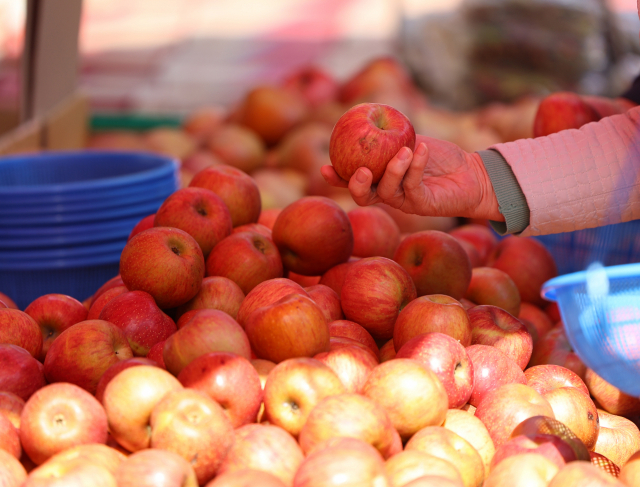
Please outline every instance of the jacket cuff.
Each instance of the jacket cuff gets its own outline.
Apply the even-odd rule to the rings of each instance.
[[[478,152],[484,164],[497,198],[500,213],[505,216],[505,222],[490,221],[491,226],[499,235],[517,234],[523,231],[529,226],[530,218],[530,211],[524,194],[511,168],[504,157],[496,150],[491,149]]]

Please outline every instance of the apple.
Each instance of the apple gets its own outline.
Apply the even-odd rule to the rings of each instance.
[[[342,288],[347,271],[351,265],[359,259],[351,257],[347,262],[336,265],[325,272],[321,277],[319,284],[326,285],[335,291],[340,296]]]
[[[29,304],[25,310],[25,313],[32,317],[39,325],[43,336],[43,344],[41,354],[37,357],[40,361],[44,361],[45,356],[53,340],[63,331],[69,327],[87,318],[87,309],[76,299],[66,295],[60,294],[48,294],[39,297]]]
[[[438,332],[431,332],[414,337],[402,346],[398,351],[396,358],[404,358],[416,360],[434,372],[443,385],[448,399],[448,409],[458,409],[468,402],[472,392],[474,383],[474,367],[471,359],[460,342],[449,336]]]
[[[497,235],[488,226],[475,223],[464,224],[449,231],[449,234],[458,240],[470,243],[476,250],[482,266],[485,263],[487,258],[498,242]]]
[[[40,356],[43,345],[43,339],[39,324],[33,318],[26,313],[17,309],[7,308],[0,308],[0,344],[12,344],[21,347],[29,352],[33,357],[37,358]]]
[[[492,305],[500,308],[517,317],[519,315],[521,303],[519,290],[509,275],[498,269],[487,267],[477,267],[472,270],[472,277],[468,288],[464,295],[465,298],[479,305]]]
[[[241,103],[237,114],[239,123],[255,131],[269,147],[277,144],[285,134],[308,117],[309,107],[304,96],[296,91],[281,87],[264,85],[254,87],[245,96]]]
[[[562,326],[556,326],[544,335],[535,345],[529,364],[529,366],[533,366],[547,364],[559,365],[568,368],[584,379],[587,368],[582,361],[574,351],[566,336],[566,334]]]
[[[589,392],[595,399],[601,408],[611,414],[619,416],[631,416],[640,414],[640,399],[629,395],[623,392],[603,379],[592,370],[587,367],[584,379]]]
[[[69,328],[60,334],[52,344],[47,354],[44,364],[44,373],[48,382],[68,382],[76,385],[94,394],[101,376],[111,365],[134,356],[124,332],[111,323],[101,320],[88,320],[79,323]]]
[[[561,91],[549,95],[542,99],[539,105],[534,122],[534,137],[539,137],[554,134],[560,131],[570,129],[577,129],[588,123],[598,121],[601,117],[596,110],[579,95],[575,93]]]
[[[409,274],[398,263],[383,257],[372,257],[359,260],[349,266],[345,276],[341,292],[342,308],[347,319],[363,326],[375,339],[386,340],[394,336],[394,326],[399,313],[412,301],[417,297],[416,290]]]
[[[471,281],[472,271],[470,260],[466,252],[455,238],[442,231],[434,230],[427,230],[411,234],[402,240],[396,250],[393,259],[401,265],[409,273],[415,284],[419,296],[438,294],[448,295],[455,299],[462,298],[467,290]]]
[[[333,437],[350,437],[360,439],[370,444],[379,451],[383,458],[387,458],[393,454],[395,429],[386,411],[369,398],[358,394],[339,394],[324,398],[313,408],[299,434],[299,443],[302,449],[306,454],[310,451],[320,442]]]
[[[273,425],[249,424],[236,429],[234,442],[216,474],[221,475],[247,469],[263,471],[270,473],[278,478],[287,486],[292,486],[295,474],[304,459],[304,455],[300,447],[293,437],[283,429]]]
[[[457,468],[450,462],[444,459],[416,450],[405,450],[390,457],[385,463],[385,468],[389,481],[391,487],[400,487],[405,486],[414,480],[429,475],[437,476],[441,478],[449,480],[455,484],[462,485],[462,478]]]
[[[324,398],[333,395],[345,393],[345,387],[340,379],[330,367],[315,359],[302,357],[289,359],[279,363],[269,372],[264,387],[264,395],[265,419],[271,423],[284,429],[297,438],[312,409]]]
[[[204,393],[222,407],[234,429],[245,424],[255,422],[262,402],[263,393],[259,375],[253,365],[245,358],[233,353],[223,352],[215,352],[199,356],[195,359],[180,372],[178,379],[184,387],[197,390]]]
[[[0,449],[0,484],[4,487],[22,487],[27,477],[27,472],[18,459],[17,459],[10,453]]]
[[[540,295],[540,289],[545,282],[557,275],[557,268],[553,256],[541,242],[531,237],[509,236],[500,241],[489,256],[486,265],[503,271],[509,275],[516,285],[520,293],[521,300],[540,306],[545,302]]]
[[[558,472],[560,467],[544,456],[538,453],[521,453],[506,458],[495,467],[486,479],[483,487],[501,487],[507,485],[515,487],[546,487]]]
[[[303,287],[308,287],[313,286],[319,284],[321,276],[307,276],[301,275],[287,270],[286,277],[291,280]]]
[[[384,486],[389,485],[385,469],[385,464],[379,452],[364,441],[360,441],[357,446],[352,443],[343,442],[314,451],[307,455],[296,473],[293,483],[294,487],[320,487],[336,485],[359,485]]]
[[[191,389],[181,389],[168,392],[153,408],[150,419],[151,435],[151,447],[171,451],[178,454],[190,463],[194,470],[199,484],[203,484],[212,479],[233,442],[233,426],[221,406],[204,392]]]
[[[115,475],[118,487],[198,487],[198,482],[193,467],[181,456],[173,452],[161,449],[150,448],[133,453],[124,461],[120,465]]]
[[[396,353],[393,341],[392,339],[386,342],[379,350],[379,359],[381,363],[388,361],[396,357]]]
[[[32,478],[37,476],[42,471],[49,470],[50,473],[54,474],[55,470],[62,471],[72,469],[76,466],[85,464],[89,464],[103,468],[114,476],[119,466],[127,457],[122,453],[116,449],[103,444],[93,443],[80,445],[66,449],[52,456],[45,462],[40,467],[34,468]]]
[[[22,452],[20,434],[20,430],[16,428],[6,416],[0,414],[0,449],[9,453],[16,459],[20,459]]]
[[[139,234],[126,244],[122,252],[120,262],[120,274],[128,290],[140,290],[150,293],[161,309],[167,309],[179,306],[190,300],[198,293],[204,277],[205,263],[202,251],[196,240],[187,233],[177,228],[155,227]]]
[[[379,363],[377,357],[373,355],[367,347],[361,346],[353,345],[341,346],[327,352],[323,352],[315,355],[315,359],[330,367],[340,379],[344,385],[346,393],[361,393],[364,385],[372,371]]]
[[[339,83],[333,76],[317,66],[310,65],[301,67],[289,74],[282,82],[282,87],[297,91],[305,97],[310,107],[317,107],[323,104],[336,100],[338,95],[339,87]]]
[[[145,132],[144,137],[144,141],[149,150],[166,155],[175,159],[181,160],[187,157],[195,151],[197,147],[196,140],[189,134],[179,128],[167,127],[166,126],[153,128]]]
[[[480,401],[475,412],[475,416],[482,421],[487,428],[496,448],[498,448],[509,439],[515,427],[524,420],[531,417],[542,415],[554,418],[554,412],[549,402],[540,394],[533,389],[523,384],[517,383],[507,383],[486,392]]]
[[[30,472],[25,482],[21,487],[34,487],[43,485],[55,487],[59,486],[70,487],[82,487],[85,485],[90,485],[98,487],[117,487],[114,475],[108,470],[102,466],[91,464],[78,462],[74,462],[70,464],[48,463],[48,462]]]
[[[349,220],[345,212],[334,202],[328,198],[317,196],[308,196],[301,199],[287,206],[279,215],[273,227],[273,239],[280,252],[284,266],[295,273],[312,276],[321,275],[332,267],[348,260],[353,250],[353,234]]]
[[[247,318],[244,325],[247,336],[257,356],[278,363],[290,358],[301,357],[310,357],[329,349],[329,331],[325,316],[322,311],[311,298],[295,293],[285,296],[272,304],[255,309]]]
[[[230,279],[237,284],[245,295],[262,282],[272,279],[283,277],[283,263],[277,248],[271,239],[253,231],[248,231],[230,235],[219,242],[206,259],[206,276],[221,276]]]
[[[523,371],[526,367],[532,354],[533,344],[531,336],[522,322],[506,311],[496,306],[486,305],[479,305],[469,310],[468,315],[472,331],[472,344],[486,345],[495,347],[517,363]]]
[[[326,285],[316,284],[305,288],[310,297],[320,308],[323,312],[328,323],[343,319],[344,317],[341,306],[340,296],[332,289]]]
[[[362,326],[352,321],[346,320],[336,320],[329,323],[329,331],[331,337],[339,337],[350,338],[364,344],[372,350],[376,356],[379,356],[379,349],[375,341],[369,332]]]
[[[249,223],[234,227],[231,234],[239,233],[247,231],[253,231],[258,233],[272,240],[272,233],[271,229],[262,224],[258,223]]]
[[[523,385],[526,384],[526,377],[517,363],[495,347],[477,344],[466,348],[466,351],[473,365],[474,375],[474,383],[472,392],[468,402],[477,407],[487,394],[488,394],[504,385],[514,383]]]
[[[159,367],[166,370],[166,366],[164,363],[164,356],[163,358],[164,347],[166,340],[159,342],[152,346],[147,355],[146,358],[152,361]]]
[[[230,279],[220,276],[210,276],[203,279],[201,287],[197,294],[193,298],[176,309],[176,316],[181,317],[189,311],[196,311],[202,309],[216,309],[225,312],[235,319],[237,318],[238,312],[245,295],[237,284]]]
[[[187,324],[168,338],[164,345],[163,358],[168,371],[177,376],[186,366],[199,356],[212,352],[231,352],[239,355],[248,360],[251,358],[251,350],[247,334],[237,322],[227,314],[218,310],[206,309],[199,310]]]
[[[425,333],[438,332],[446,334],[459,341],[462,346],[469,346],[472,342],[472,329],[468,315],[459,301],[446,295],[437,294],[420,297],[409,303],[398,315],[393,332],[394,346],[398,352],[410,339]]]
[[[233,123],[224,123],[211,134],[206,142],[206,148],[217,158],[226,164],[246,173],[251,173],[264,165],[266,150],[264,143],[257,133],[249,128]]]
[[[490,469],[496,450],[492,439],[485,425],[477,418],[472,413],[458,409],[450,409],[446,412],[446,416],[442,426],[458,435],[469,442],[481,456],[484,467],[485,477],[489,474]]]
[[[109,425],[109,430],[114,439],[127,450],[133,452],[150,447],[151,429],[149,423],[152,411],[155,405],[169,392],[183,388],[179,381],[167,371],[155,366],[140,365],[123,370],[111,380],[104,391],[103,402]]]
[[[624,485],[612,476],[586,461],[576,461],[567,464],[559,471],[547,485],[547,487],[580,487],[590,485],[601,487],[623,487]]]
[[[553,328],[554,323],[546,312],[537,306],[529,303],[521,303],[520,307],[520,311],[517,317],[524,323],[532,337],[534,346],[545,334]]]
[[[136,357],[122,360],[110,366],[101,376],[94,395],[101,404],[103,401],[104,391],[109,383],[117,374],[126,369],[131,367],[144,365],[151,366],[158,366],[158,363],[151,359],[140,357]]]
[[[284,297],[292,293],[296,293],[304,296],[309,297],[308,293],[298,284],[286,278],[277,278],[265,281],[254,288],[245,298],[242,302],[237,317],[237,321],[244,327],[247,319],[251,313],[257,309],[274,303]]]
[[[445,460],[456,466],[462,478],[465,487],[481,487],[484,480],[484,467],[481,456],[470,443],[452,431],[440,426],[428,426],[417,432],[405,445],[405,451],[416,450]]]
[[[105,305],[100,314],[99,319],[112,323],[123,331],[135,356],[146,356],[153,345],[166,339],[177,331],[176,324],[159,309],[151,295],[143,291],[130,291],[117,296]]]
[[[376,364],[380,363],[377,355],[371,348],[364,344],[352,338],[344,337],[338,337],[334,336],[330,338],[330,342],[329,351],[332,351],[347,347],[354,347],[363,350]]]
[[[625,485],[628,487],[633,487],[631,486],[637,485],[640,480],[640,450],[631,456],[620,470],[619,479]]]
[[[66,383],[59,383],[45,386],[36,392],[26,403],[21,415],[20,439],[23,447],[28,456],[37,464],[41,464],[53,455],[76,445],[91,443],[107,443],[107,417],[101,404],[89,393],[77,386]]]
[[[268,360],[262,359],[251,359],[250,363],[251,363],[258,373],[260,380],[262,389],[264,390],[267,378],[271,371],[278,365]],[[290,360],[296,360],[295,358]]]
[[[599,426],[598,413],[595,405],[588,394],[574,387],[559,387],[545,393],[543,397],[548,401],[552,408],[555,418],[563,423],[568,427],[578,436],[589,450],[593,449],[599,434]]]
[[[267,472],[263,471],[246,469],[247,470],[239,470],[216,476],[213,480],[207,483],[205,487],[252,487],[256,486],[265,487],[285,487],[285,484],[277,477]]]
[[[212,106],[204,106],[206,107],[201,107],[189,113],[184,119],[182,123],[182,129],[199,141],[202,141],[220,125],[223,123],[224,115],[224,110],[222,107]]]
[[[449,479],[440,476],[430,475],[426,475],[413,480],[405,485],[405,487],[463,487],[464,485],[462,481],[453,481]]]
[[[25,349],[16,345],[8,344],[0,344],[0,363],[3,365],[0,368],[0,391],[3,391],[15,394],[24,401],[28,400],[31,395],[46,384],[43,365],[37,360]]]
[[[491,464],[492,469],[504,460],[515,455],[530,453],[540,454],[555,464],[558,468],[562,468],[568,462],[577,460],[576,454],[570,445],[558,436],[551,434],[541,434],[521,435],[513,436],[499,447],[496,451]]]
[[[443,424],[447,413],[448,405],[448,398],[445,388],[436,374],[427,367],[416,361],[409,359],[399,358],[376,366],[369,375],[362,389],[361,393],[372,400],[385,409],[392,423],[402,438],[407,439],[419,430],[426,426],[439,426]]]
[[[267,209],[262,209],[262,210],[258,219],[258,223],[263,225],[271,230],[272,230],[276,220],[282,210],[281,208],[269,208]]]
[[[99,315],[106,304],[116,297],[129,291],[123,284],[109,288],[98,296],[94,298],[88,310],[86,320],[94,320],[99,319]]]
[[[154,227],[155,213],[147,216],[141,219],[134,227],[131,231],[127,239],[127,242],[133,238],[134,236],[143,231]],[[95,294],[94,297],[98,297]],[[118,278],[120,276],[115,276]]]
[[[620,473],[620,468],[616,465],[609,459],[603,455],[595,452],[590,452],[591,459],[591,463],[605,472],[608,473],[614,477],[618,478]]]
[[[482,267],[483,262],[482,262],[478,251],[474,245],[467,241],[461,239],[457,239],[458,242],[466,252],[469,259],[472,270],[476,268]]]
[[[343,102],[349,104],[359,99],[367,97],[374,93],[386,91],[401,92],[408,93],[415,89],[413,83],[409,74],[405,67],[395,57],[389,56],[380,56],[373,59],[344,82],[341,87],[339,96]]]
[[[605,456],[619,466],[624,466],[629,458],[640,449],[640,432],[636,424],[626,418],[610,414],[602,410],[596,410],[600,425],[599,433],[593,451]]]
[[[527,385],[531,387],[541,394],[545,395],[546,393],[559,388],[571,387],[579,390],[585,394],[589,395],[589,391],[584,381],[574,372],[564,367],[550,364],[530,367],[524,371],[527,381]]]
[[[352,226],[354,237],[354,248],[352,254],[358,257],[374,257],[378,256],[385,257],[392,259],[397,248],[400,242],[400,231],[398,226],[388,213],[376,206],[370,206],[368,207],[356,208],[348,212],[347,214]]]
[[[6,307],[11,309],[20,310],[19,309],[16,303],[4,293],[0,292],[0,302],[3,302],[6,306]]]
[[[204,169],[196,174],[189,184],[190,187],[204,188],[213,192],[220,197],[230,212],[233,227],[257,222],[261,212],[261,202],[259,189],[254,180],[245,172],[229,165],[221,164]]]
[[[0,390],[0,415],[4,415],[16,429],[20,429],[20,416],[25,403],[25,400],[13,393],[8,391]],[[0,389],[2,389],[1,385]]]

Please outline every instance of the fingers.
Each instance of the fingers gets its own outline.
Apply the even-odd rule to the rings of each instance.
[[[343,179],[339,177],[332,165],[325,165],[321,167],[320,171],[325,180],[332,186],[337,187],[348,188],[348,182]]]
[[[404,178],[403,187],[405,192],[409,192],[418,188],[423,184],[424,171],[429,158],[429,151],[427,145],[424,143],[420,143],[416,149],[413,158]]]
[[[391,200],[403,194],[402,183],[405,175],[411,164],[413,154],[409,148],[403,147],[391,160],[388,164],[384,174],[378,185],[377,192],[380,197],[384,201]]]
[[[373,176],[371,171],[367,168],[361,167],[356,172],[350,179],[348,187],[354,201],[360,206],[366,206],[380,202],[380,198],[378,197],[374,188],[372,188],[372,184]]]

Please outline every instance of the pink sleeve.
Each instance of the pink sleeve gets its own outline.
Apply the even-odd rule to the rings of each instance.
[[[579,129],[568,130],[545,137],[520,140],[491,147],[501,153],[511,167],[525,195],[530,211],[530,224],[520,235],[530,236],[565,232],[622,222],[640,218],[640,106],[630,110],[625,114],[608,117],[598,122],[588,124]]]

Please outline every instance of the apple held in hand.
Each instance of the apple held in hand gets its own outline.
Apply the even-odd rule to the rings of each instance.
[[[197,294],[201,286],[205,270],[205,260],[199,245],[189,234],[176,228],[156,227],[140,233],[125,245],[120,260],[120,273],[128,291],[141,290],[150,293],[161,309],[173,308],[187,302]]]
[[[355,106],[350,109],[338,120],[332,132],[330,142],[330,158],[333,166],[340,177],[348,181],[359,167],[366,167],[372,171],[374,184],[380,181],[388,163],[403,146],[414,150],[416,140],[415,131],[409,119],[399,111],[388,105],[369,103],[364,103]]]

